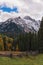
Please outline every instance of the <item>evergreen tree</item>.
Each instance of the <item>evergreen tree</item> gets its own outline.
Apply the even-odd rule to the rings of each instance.
[[[39,43],[39,52],[43,52],[43,17],[40,25],[40,28],[38,33],[38,37],[39,41],[38,39]]]
[[[32,38],[31,45],[31,49],[34,51],[38,50],[38,37],[36,33],[32,33]]]
[[[6,41],[6,37],[3,37],[4,48],[5,52],[7,50]]]

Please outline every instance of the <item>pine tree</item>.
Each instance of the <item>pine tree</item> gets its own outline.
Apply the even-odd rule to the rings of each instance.
[[[32,37],[31,46],[32,51],[34,51],[38,50],[38,37],[36,33],[32,33]]]
[[[6,47],[7,49],[6,44],[6,37],[3,37],[4,48],[5,52],[7,50]]]
[[[38,35],[39,41],[38,39],[39,43],[39,51],[42,52],[43,52],[43,17],[40,25],[40,28],[38,34]]]

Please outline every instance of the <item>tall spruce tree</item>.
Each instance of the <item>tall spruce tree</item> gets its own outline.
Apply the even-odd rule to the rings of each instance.
[[[5,52],[7,50],[6,41],[6,37],[3,37],[4,48]]]
[[[31,50],[33,51],[37,51],[38,49],[38,37],[36,33],[32,33],[32,37],[31,46]]]
[[[43,17],[40,25],[40,28],[38,34],[38,35],[39,41],[38,39],[39,43],[39,52],[43,52]]]

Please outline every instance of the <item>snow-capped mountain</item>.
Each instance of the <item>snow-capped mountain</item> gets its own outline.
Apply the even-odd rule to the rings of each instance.
[[[4,22],[0,22],[0,32],[6,32],[15,33],[19,33],[20,31],[20,33],[25,31],[25,32],[29,33],[27,32],[32,31],[37,32],[39,29],[40,25],[40,21],[37,21],[28,16],[24,16],[26,17],[20,18],[22,17],[10,18]]]
[[[32,17],[26,16],[24,18],[25,22],[26,20],[27,27],[33,31],[37,31],[36,32],[39,30],[40,24],[40,20],[36,21],[37,20],[30,18]]]

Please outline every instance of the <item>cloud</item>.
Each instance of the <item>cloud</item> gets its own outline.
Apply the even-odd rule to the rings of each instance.
[[[32,18],[34,18],[34,19],[41,19],[42,16],[43,16],[43,0],[0,0],[0,5],[3,8],[5,5],[7,8],[10,8],[13,9],[14,7],[17,7],[18,10],[18,13],[16,13],[14,11],[12,12],[12,11],[10,13],[8,12],[5,13],[5,12],[3,12],[2,8],[0,11],[1,11],[1,14],[0,17],[3,17],[3,15],[6,16],[7,19],[7,16],[10,17],[10,14],[13,17],[21,15],[20,16],[25,16],[25,15],[28,15],[31,16]],[[2,14],[4,14],[2,15]],[[8,15],[6,16],[6,15]],[[2,10],[2,11],[1,10]],[[5,19],[5,18],[4,19]]]

